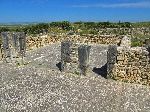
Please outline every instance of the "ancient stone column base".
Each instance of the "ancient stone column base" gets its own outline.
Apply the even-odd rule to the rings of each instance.
[[[89,57],[90,49],[91,47],[87,45],[83,45],[71,42],[72,41],[65,41],[61,43],[61,71],[66,72],[75,73],[73,74],[82,75],[86,75],[87,71],[88,71],[89,63]]]

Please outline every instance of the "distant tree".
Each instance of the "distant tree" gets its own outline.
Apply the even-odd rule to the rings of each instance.
[[[97,23],[98,27],[103,28],[109,28],[111,24],[108,20],[107,22],[99,22]]]
[[[71,30],[72,28],[71,23],[67,21],[63,21],[61,22],[54,22],[50,23],[50,27],[56,27],[60,28],[64,30]]]
[[[0,27],[0,33],[3,32],[10,31],[10,29],[6,27]]]
[[[118,25],[120,26],[118,27],[125,28],[131,28],[132,26],[133,25],[129,22],[121,22],[119,21]]]
[[[85,27],[89,29],[90,28],[96,28],[97,26],[95,22],[86,22],[84,23]]]
[[[49,24],[45,23],[39,23],[41,24],[31,25],[27,26],[23,28],[22,27],[22,31],[23,31],[27,34],[37,34],[46,32],[47,33],[49,28]]]

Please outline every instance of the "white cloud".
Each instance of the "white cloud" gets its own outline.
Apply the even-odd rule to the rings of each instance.
[[[48,2],[48,0],[30,0],[31,3],[39,4],[43,4]]]
[[[93,8],[91,7],[105,8],[150,8],[150,2],[138,2],[134,3],[125,3],[111,4],[101,4],[87,5],[89,4],[85,5],[75,5],[71,7],[74,7],[87,8],[91,8],[89,7]]]

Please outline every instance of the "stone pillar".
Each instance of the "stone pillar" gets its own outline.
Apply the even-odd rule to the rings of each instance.
[[[70,57],[71,52],[71,48],[72,42],[68,41],[63,41],[65,42],[61,42],[61,71],[66,71],[66,67],[67,65],[66,64],[71,62],[71,55]]]
[[[109,45],[107,55],[107,78],[110,78],[111,76],[112,71],[115,65],[114,64],[116,63],[117,53],[117,45]]]
[[[19,57],[23,58],[25,56],[26,46],[26,37],[24,33],[22,32],[10,33],[6,32],[2,32],[1,34],[2,38],[2,46],[4,54],[4,58],[6,61],[7,62],[12,62],[10,63],[16,62],[16,58],[20,58]]]
[[[24,32],[18,32],[19,37],[20,51],[20,55],[21,57],[25,57],[26,49],[26,37]]]
[[[4,54],[4,58],[6,62],[9,62],[11,57],[10,43],[9,41],[10,41],[9,33],[7,32],[3,32],[1,33],[2,41],[2,46]]]
[[[89,60],[90,48],[92,47],[85,45],[81,45],[81,46],[78,44],[74,43],[70,41],[65,41],[61,43],[61,71],[67,72],[74,73],[78,75],[80,74],[85,75],[86,75],[87,69],[88,71],[89,64]]]
[[[1,46],[2,46],[0,42],[0,61],[2,60],[2,47]]]
[[[80,74],[85,75],[86,75],[89,67],[89,60],[90,50],[91,46],[85,45],[81,45],[78,49],[78,53],[79,57],[78,55],[79,63]]]
[[[16,33],[12,33],[12,37],[13,47],[13,55],[12,53],[13,57],[17,58],[15,57],[19,57],[19,53],[20,49],[19,44],[20,46],[19,41],[19,35]]]

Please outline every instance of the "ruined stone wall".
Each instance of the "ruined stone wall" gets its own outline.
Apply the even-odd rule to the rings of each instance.
[[[108,74],[108,78],[125,82],[141,84],[145,85],[149,85],[150,87],[150,57],[149,53],[146,48],[140,47],[126,48],[128,47],[116,47],[117,52],[113,56],[117,58],[113,58],[113,63],[110,63],[112,59],[112,56],[110,56],[111,52],[115,52],[113,51],[112,50],[112,46],[110,46],[108,52],[108,70],[109,70]]]
[[[144,27],[140,28],[132,28],[133,35],[134,34],[138,34],[136,33],[140,34],[145,35],[150,35],[150,27]]]
[[[61,42],[65,40],[68,40],[74,42],[81,43],[85,43],[100,44],[119,44],[122,38],[123,37],[121,37],[114,35],[86,35],[82,36],[78,35],[44,35],[46,36],[31,37],[27,37],[27,50],[30,50],[35,49],[40,47],[45,46],[51,43]]]

